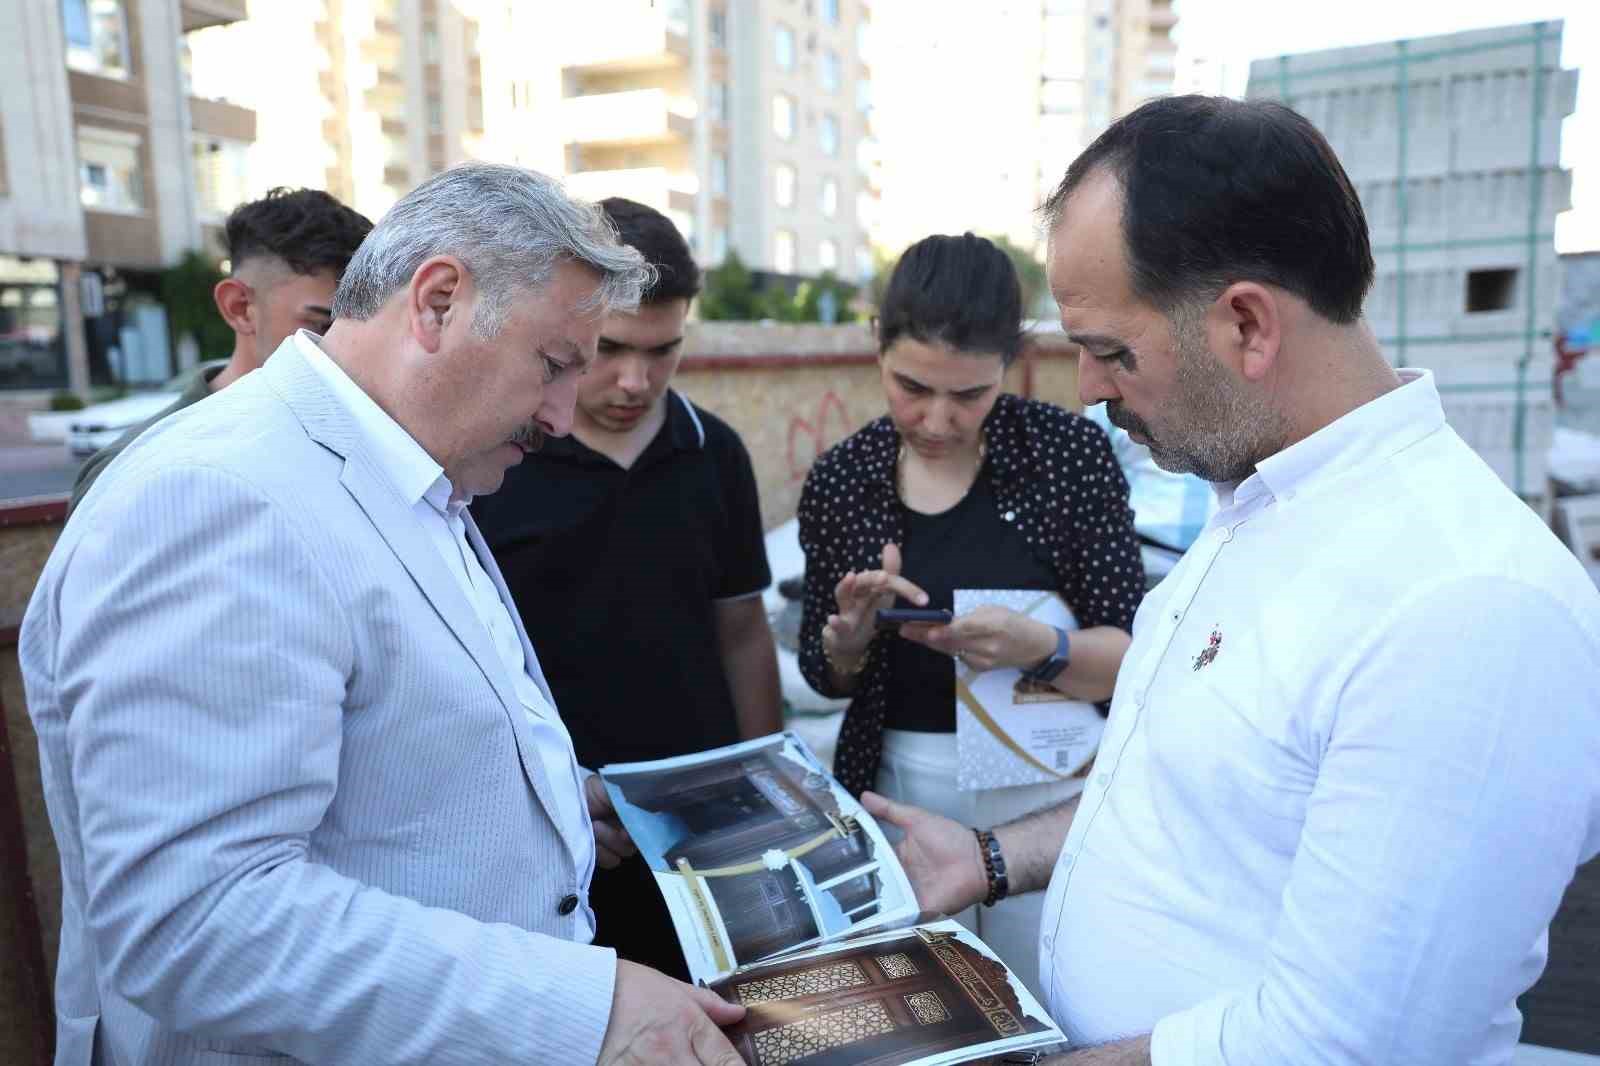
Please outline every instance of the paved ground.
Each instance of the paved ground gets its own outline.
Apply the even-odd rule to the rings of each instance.
[[[1580,869],[1551,927],[1549,961],[1543,979],[1521,1000],[1525,1021],[1522,1039],[1529,1043],[1600,1055],[1600,858]]]
[[[0,443],[0,500],[4,500],[69,492],[80,463],[69,455],[64,444],[28,444]]]

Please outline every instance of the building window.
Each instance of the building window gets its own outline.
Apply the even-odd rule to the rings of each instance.
[[[727,258],[728,248],[728,235],[725,227],[716,227],[712,233],[709,257],[712,264],[720,264]]]
[[[439,64],[441,57],[440,39],[437,30],[431,27],[424,27],[422,34],[422,51],[424,64]]]
[[[211,138],[199,138],[192,142],[191,151],[196,183],[196,190],[202,216],[215,219],[225,216],[236,206],[248,199],[248,146],[242,143]]]
[[[863,113],[871,112],[871,83],[869,79],[863,78],[856,83],[856,104],[859,111]]]
[[[61,0],[68,68],[102,76],[125,78],[130,73],[126,17],[122,0]]]
[[[822,213],[825,217],[831,218],[837,215],[839,188],[836,178],[828,177],[823,180],[820,190],[819,206]]]
[[[80,126],[78,130],[78,150],[80,166],[80,199],[86,208],[120,211],[138,211],[144,208],[144,184],[140,159],[141,139],[136,133]]]
[[[831,49],[823,52],[819,62],[819,82],[823,90],[830,93],[837,92],[840,82],[840,73],[841,69],[839,55]]]
[[[430,95],[427,99],[427,111],[429,128],[430,132],[440,132],[443,128],[443,112],[442,101],[438,96]]]
[[[1468,271],[1466,279],[1466,311],[1470,313],[1505,310],[1513,307],[1518,273],[1517,268]]]
[[[719,80],[711,82],[709,90],[709,102],[708,106],[709,116],[713,121],[722,122],[727,122],[727,83]]]
[[[825,22],[830,25],[838,25],[841,19],[840,0],[822,0],[822,16]]]
[[[710,178],[711,190],[714,197],[726,197],[728,189],[728,160],[726,155],[722,153],[717,153],[712,156]]]
[[[787,71],[793,69],[795,57],[795,42],[792,30],[786,26],[779,24],[775,30],[775,60],[779,69]]]
[[[773,97],[772,112],[773,131],[775,135],[784,140],[791,140],[794,134],[795,116],[795,107],[794,100],[786,94],[778,93]]]
[[[824,114],[821,118],[819,125],[819,145],[823,153],[830,156],[837,156],[839,149],[839,127],[837,119],[829,114]]]
[[[875,264],[869,248],[863,246],[856,249],[856,280],[864,284],[870,282],[875,272]]]
[[[818,251],[818,260],[819,268],[824,271],[836,271],[838,263],[838,251],[836,243],[830,239],[824,239],[819,242]]]
[[[856,23],[856,49],[858,58],[864,62],[869,61],[870,56],[868,22],[864,21]]]
[[[712,9],[708,15],[708,34],[712,46],[719,49],[725,49],[727,38],[727,19],[725,9]]]
[[[776,203],[781,207],[793,207],[795,202],[797,181],[797,173],[794,167],[788,164],[780,163],[774,168],[774,194]]]
[[[778,273],[791,274],[795,273],[795,234],[791,231],[781,229],[775,232],[774,243],[774,268]]]

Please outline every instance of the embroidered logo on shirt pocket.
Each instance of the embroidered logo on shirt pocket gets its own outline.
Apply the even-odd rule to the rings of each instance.
[[[1216,658],[1222,647],[1222,635],[1219,626],[1214,626],[1206,646],[1193,660],[1193,671],[1198,671],[1210,665]]]

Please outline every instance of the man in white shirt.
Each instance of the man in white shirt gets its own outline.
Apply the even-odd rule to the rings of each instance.
[[[652,272],[592,206],[569,200],[554,181],[514,167],[472,163],[438,175],[401,199],[362,243],[340,282],[327,335],[293,334],[256,373],[151,427],[108,467],[60,537],[25,616],[19,650],[63,872],[64,914],[57,986],[58,1066],[202,1066],[219,1062],[385,1063],[740,1063],[718,1026],[738,1020],[743,1009],[593,946],[592,871],[632,851],[597,780],[580,769],[531,645],[465,505],[548,436],[570,431],[578,378],[594,357],[604,314],[635,306]]]
[[[1041,930],[1041,984],[1051,1013],[1077,1046],[1064,1063],[1390,1066],[1510,1063],[1521,1022],[1515,1001],[1544,968],[1548,924],[1576,867],[1600,848],[1600,599],[1576,562],[1445,423],[1430,373],[1390,368],[1360,312],[1374,269],[1358,196],[1323,138],[1304,118],[1276,104],[1184,96],[1149,103],[1115,124],[1073,164],[1048,206],[1051,282],[1066,332],[1080,344],[1079,391],[1169,468],[1217,483],[1220,507],[1192,548],[1140,609],[1094,772],[1081,799],[994,830],[1010,892],[1049,888]],[[1000,872],[987,870],[972,829],[870,796],[868,806],[908,831],[901,850],[926,908],[953,912],[983,897]]]

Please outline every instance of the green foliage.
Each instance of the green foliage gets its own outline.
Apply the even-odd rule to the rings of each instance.
[[[833,293],[836,323],[855,322],[857,315],[851,304],[856,290],[828,271],[817,278],[803,281],[792,294],[780,285],[760,290],[756,289],[753,277],[736,253],[730,252],[724,264],[706,273],[705,284],[699,299],[699,314],[704,321],[737,320],[741,321],[770,320],[787,323],[820,322],[823,293]]]
[[[202,358],[216,358],[228,356],[234,348],[234,334],[216,308],[212,290],[224,277],[217,262],[200,251],[192,250],[176,265],[161,272],[159,284],[160,298],[166,310],[170,333],[174,346],[186,332],[194,337]]]
[[[82,410],[85,406],[84,401],[75,394],[63,391],[55,393],[51,396],[49,409],[53,412],[61,412]]]
[[[1011,259],[1017,271],[1022,292],[1023,318],[1031,318],[1050,313],[1046,303],[1049,297],[1048,280],[1045,266],[1032,252],[1013,243],[1008,237],[1001,235],[990,235],[989,239]]]
[[[752,320],[764,317],[761,295],[755,290],[752,277],[736,252],[730,251],[722,265],[706,273],[704,286],[697,305],[702,320]]]

